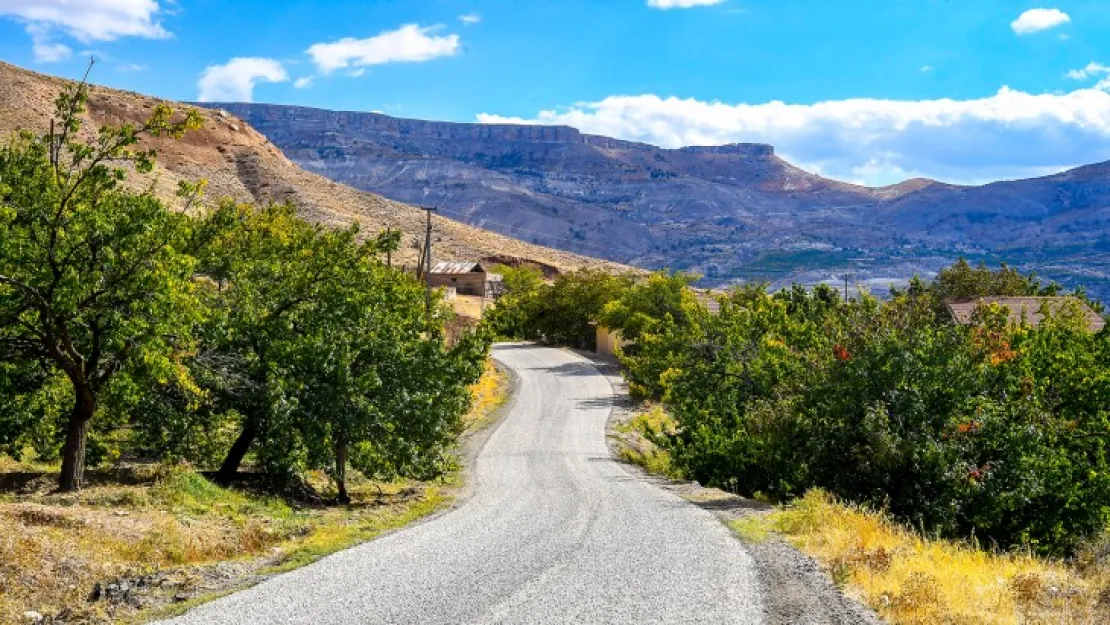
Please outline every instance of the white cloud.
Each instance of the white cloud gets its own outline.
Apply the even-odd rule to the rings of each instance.
[[[1014,32],[1020,35],[1030,34],[1057,27],[1071,21],[1070,17],[1067,13],[1055,8],[1049,9],[1038,8],[1025,11],[1011,25]]]
[[[1110,160],[1110,93],[1097,89],[1082,89],[1064,94],[1031,94],[1003,87],[995,95],[973,100],[946,99],[915,101],[857,99],[801,104],[732,104],[652,95],[612,96],[597,102],[579,103],[565,109],[541,111],[533,119],[509,118],[481,113],[477,120],[486,123],[532,123],[570,125],[588,133],[646,142],[665,147],[753,142],[773,144],[780,155],[798,165],[837,178],[877,184],[895,183],[906,173],[965,183],[1038,175],[1096,161]]]
[[[701,6],[710,6],[722,3],[726,0],[647,0],[647,6],[655,8],[664,9],[664,10],[677,8],[682,9],[691,8]]]
[[[45,63],[62,61],[68,59],[72,54],[72,49],[67,45],[51,41],[48,35],[31,32],[32,40],[32,51],[36,61]]]
[[[1092,62],[1083,68],[1069,71],[1065,76],[1071,79],[1080,81],[1098,78],[1098,82],[1094,86],[1095,89],[1110,91],[1110,67],[1096,62]]]
[[[157,19],[161,8],[157,0],[0,0],[0,16],[8,16],[22,23],[31,37],[36,60],[47,62],[66,59],[73,52],[68,46],[57,41],[63,35],[84,43],[99,41],[111,41],[124,37],[165,38],[172,36]]]
[[[460,47],[460,37],[456,34],[441,36],[432,34],[438,27],[422,27],[416,24],[408,24],[394,31],[387,31],[365,39],[344,38],[332,43],[316,43],[306,50],[320,71],[325,73],[353,66],[366,66],[400,62],[420,62],[457,54]]]
[[[1066,77],[1076,80],[1086,80],[1101,75],[1110,74],[1110,67],[1101,64],[1096,62],[1092,62],[1083,68],[1079,69],[1071,70],[1067,72]]]
[[[199,94],[198,100],[202,102],[227,101],[251,102],[255,85],[260,82],[274,83],[288,81],[288,75],[281,63],[273,59],[253,57],[234,58],[224,65],[216,65],[206,68],[198,81]]]
[[[934,68],[930,65],[923,65],[920,69],[921,72],[926,73],[932,72]]]
[[[293,86],[297,89],[302,89],[310,87],[313,83],[313,77],[299,77],[294,81]]]
[[[480,23],[482,19],[480,14],[474,13],[469,13],[467,14],[460,15],[458,19],[465,24],[475,24]]]

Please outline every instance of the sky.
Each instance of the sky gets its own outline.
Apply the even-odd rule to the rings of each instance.
[[[94,55],[93,82],[177,100],[274,102],[344,110],[377,111],[400,117],[466,122],[567,124],[591,133],[671,147],[742,142],[771,143],[782,157],[812,172],[847,181],[881,186],[920,176],[966,185],[1043,175],[1110,158],[1110,1],[1101,0],[331,0],[327,2],[182,0],[0,0],[0,60],[47,73],[77,78]]]

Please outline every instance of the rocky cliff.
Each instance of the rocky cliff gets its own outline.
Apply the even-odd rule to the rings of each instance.
[[[647,267],[670,267],[700,271],[713,283],[750,279],[818,281],[847,273],[878,286],[919,273],[927,274],[959,256],[1037,268],[1067,283],[1085,282],[1101,293],[1110,274],[1110,165],[1095,165],[1040,179],[963,188],[920,179],[882,188],[869,188],[829,180],[794,167],[777,156],[772,146],[749,144],[669,149],[581,133],[569,127],[465,124],[401,119],[373,113],[340,112],[261,104],[215,104],[257,127],[295,163],[332,179],[398,200],[437,207],[456,219],[534,242]]]

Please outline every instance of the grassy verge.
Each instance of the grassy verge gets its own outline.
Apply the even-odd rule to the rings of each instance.
[[[843,591],[856,598],[894,625],[1097,624],[1110,623],[1110,544],[1092,545],[1071,562],[1054,561],[1021,553],[997,553],[972,545],[926,537],[901,525],[881,513],[846,504],[816,490],[769,514],[745,516],[729,523],[743,540],[758,543],[780,536],[819,562]],[[677,473],[666,452],[650,442],[651,433],[675,427],[660,409],[655,408],[617,428],[634,440],[633,446],[621,445],[621,456],[653,473],[670,476]]]
[[[19,463],[0,457],[0,614],[0,623],[28,622],[23,613],[37,612],[45,622],[68,623],[141,622],[181,611],[274,574],[296,568],[419,519],[451,503],[453,490],[441,483],[369,481],[351,471],[351,505],[333,506],[281,498],[257,490],[221,488],[187,466],[129,465],[89,471],[89,486],[75,495],[52,493],[57,466]],[[470,429],[483,426],[508,392],[507,377],[491,367],[473,390],[476,402],[466,421]],[[329,487],[323,475],[311,474],[307,479],[326,497]]]

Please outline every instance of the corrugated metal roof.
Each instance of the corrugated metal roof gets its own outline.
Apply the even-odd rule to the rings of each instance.
[[[1010,320],[1014,323],[1024,322],[1033,326],[1039,325],[1043,319],[1042,309],[1047,309],[1053,316],[1070,303],[1078,304],[1087,318],[1089,328],[1095,332],[1100,331],[1105,325],[1105,320],[1079,299],[1071,296],[1059,296],[1055,297],[991,297],[951,300],[945,302],[956,321],[961,324],[970,324],[976,308],[982,304],[999,304],[1009,309]]]
[[[430,273],[435,274],[462,274],[482,272],[483,270],[480,264],[476,262],[463,261],[459,262],[440,262],[435,265]]]

